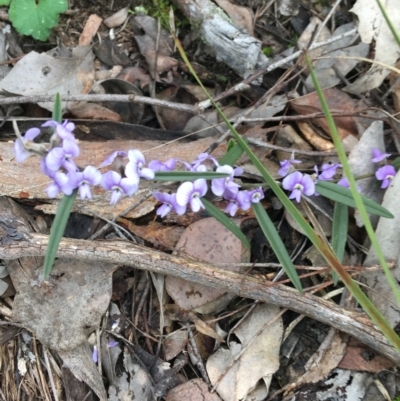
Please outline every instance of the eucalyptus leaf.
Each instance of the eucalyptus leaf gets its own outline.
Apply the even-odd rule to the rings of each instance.
[[[208,213],[222,224],[229,230],[238,238],[239,238],[246,247],[250,249],[250,244],[247,238],[236,224],[223,212],[206,199],[202,198],[201,200],[205,208]]]
[[[321,195],[332,200],[355,208],[357,207],[352,194],[351,190],[348,189],[334,183],[320,180],[316,184],[316,191]],[[393,214],[385,208],[380,205],[372,200],[361,196],[367,212],[373,214],[390,219],[394,218]]]

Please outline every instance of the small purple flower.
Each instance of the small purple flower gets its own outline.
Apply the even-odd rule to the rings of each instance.
[[[383,153],[378,149],[376,148],[372,150],[372,154],[373,158],[372,157],[372,162],[377,163],[382,161],[391,155],[392,154]]]
[[[98,350],[96,345],[94,345],[92,355],[92,359],[94,363],[97,363],[98,361]]]
[[[21,143],[20,139],[16,139],[14,146],[14,149],[16,157],[17,162],[22,162],[28,158],[32,153],[26,150],[24,146],[25,145],[27,145],[35,139],[40,133],[40,129],[36,128],[32,128],[28,130],[22,138],[23,143]]]
[[[315,194],[315,183],[309,175],[301,173],[297,171],[290,174],[282,180],[282,187],[287,190],[292,191],[288,199],[295,199],[299,203],[301,199],[302,194],[309,196]]]
[[[214,164],[215,166],[219,166],[219,164],[216,159],[207,153],[203,153],[199,154],[196,160],[192,162],[192,168],[194,172],[198,166],[207,160],[211,160]]]
[[[385,165],[377,170],[375,174],[376,178],[382,182],[381,188],[385,189],[386,188],[390,185],[390,183],[396,174],[396,172],[395,168],[391,165]]]
[[[179,215],[183,215],[186,211],[186,205],[182,206],[177,203],[176,198],[176,193],[171,194],[171,195],[166,193],[160,192],[153,192],[153,197],[159,201],[163,203],[157,210],[156,214],[163,218],[164,217],[170,212],[173,210],[174,211]]]
[[[289,159],[291,160],[284,160],[280,162],[280,164],[281,168],[278,170],[278,174],[283,177],[285,177],[288,173],[293,164],[297,164],[302,162],[299,160],[293,159]]]
[[[135,149],[133,150],[129,150],[128,155],[129,161],[125,168],[125,173],[128,178],[135,183],[138,184],[140,180],[140,176],[148,180],[153,179],[155,175],[154,171],[149,168],[144,167],[145,163],[145,159],[143,154],[139,150]]]
[[[181,206],[186,206],[189,202],[193,212],[198,212],[202,207],[204,210],[204,206],[200,198],[207,193],[207,184],[205,179],[198,179],[193,182],[188,181],[181,184],[177,191],[176,199],[177,203]]]
[[[110,341],[108,344],[108,348],[111,348],[116,346],[120,343],[119,342],[115,341]]]
[[[64,139],[62,147],[55,147],[47,154],[46,159],[46,166],[48,170],[54,171],[58,171],[62,167],[70,171],[76,169],[75,163],[71,159],[75,157],[79,156],[80,151],[79,147],[75,141],[65,140]]]
[[[225,210],[225,212],[230,214],[233,217],[236,213],[239,208],[243,210],[247,210],[250,208],[251,204],[251,195],[249,191],[245,190],[243,191],[239,191],[235,193],[228,193],[224,195],[225,199],[227,199],[229,202]]]
[[[260,187],[249,192],[250,200],[251,203],[259,203],[264,197],[264,193],[261,187]]]
[[[227,191],[234,193],[238,192],[240,185],[233,182],[234,175],[239,175],[243,173],[243,169],[239,168],[234,169],[228,165],[227,165],[217,167],[216,172],[229,174],[229,176],[222,178],[213,179],[211,187],[213,193],[217,196],[222,196]]]
[[[337,183],[339,185],[345,188],[350,189],[350,185],[348,179],[346,177],[342,177]],[[357,186],[357,191],[360,192],[361,192],[361,189],[357,184],[356,188]]]
[[[323,181],[327,181],[332,180],[336,173],[337,168],[342,167],[341,164],[336,163],[332,164],[326,163],[328,164],[323,164],[321,168],[322,173],[320,175],[319,173],[318,179]]]
[[[149,168],[155,172],[158,171],[171,171],[175,169],[176,167],[176,160],[172,158],[171,158],[164,163],[160,161],[156,160],[150,161],[148,165]]]
[[[116,204],[120,198],[124,194],[130,196],[137,191],[138,185],[128,178],[122,178],[121,175],[114,171],[109,171],[103,175],[101,181],[101,185],[104,189],[113,191],[110,200],[110,204]]]
[[[41,125],[44,127],[49,127],[49,126],[54,128],[54,133],[51,139],[52,144],[57,146],[63,141],[71,141],[75,142],[75,138],[72,132],[73,132],[75,128],[75,124],[67,121],[66,119],[62,124],[55,121],[54,120],[50,120]]]
[[[71,180],[74,184],[75,188],[78,188],[79,194],[82,200],[86,198],[91,199],[91,195],[90,186],[93,185],[93,186],[98,185],[101,181],[102,175],[95,167],[91,166],[87,166],[83,172],[79,172],[71,173]]]
[[[52,173],[53,182],[45,189],[49,198],[53,198],[57,197],[58,193],[62,192],[66,195],[71,195],[75,187],[73,182],[71,182],[70,177],[66,174],[60,171],[56,171],[58,172]]]
[[[349,189],[350,187],[350,185],[348,179],[346,177],[342,177],[337,183],[339,185],[345,188]]]
[[[101,168],[112,164],[116,157],[123,157],[121,158],[127,157],[127,152],[123,151],[115,151],[109,155],[100,165],[99,168]]]

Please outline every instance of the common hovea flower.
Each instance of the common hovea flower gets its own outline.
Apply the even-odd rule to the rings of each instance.
[[[17,139],[14,144],[14,149],[16,157],[17,162],[22,162],[32,155],[32,152],[30,152],[25,148],[28,147],[29,149],[29,145],[37,146],[41,146],[44,149],[41,145],[37,144],[34,144],[33,141],[40,133],[40,129],[36,128],[32,128],[28,130],[22,138],[22,144],[20,139]]]
[[[145,159],[143,154],[139,150],[135,149],[133,150],[129,150],[128,155],[129,161],[125,168],[125,173],[128,178],[137,185],[142,177],[149,180],[154,178],[155,174],[154,171],[149,168],[144,167],[145,163]]]
[[[103,175],[100,183],[103,188],[107,190],[111,190],[112,192],[110,202],[112,204],[116,204],[120,198],[124,194],[130,196],[137,191],[138,185],[128,178],[126,177],[122,178],[120,174],[114,171],[109,171]]]
[[[127,157],[128,153],[124,151],[115,151],[109,155],[100,165],[99,167],[101,168],[112,164],[116,157]]]
[[[94,166],[88,166],[81,172],[70,173],[71,179],[72,184],[73,183],[74,187],[78,189],[79,194],[82,200],[86,198],[90,199],[92,197],[91,195],[90,186],[98,185],[101,181],[102,175]]]
[[[259,203],[264,197],[264,193],[261,187],[259,188],[257,188],[251,191],[249,191],[250,201],[252,203]]]
[[[50,120],[41,125],[44,127],[53,127],[54,129],[55,134],[62,140],[75,140],[75,136],[71,133],[73,132],[75,128],[75,124],[66,120],[62,123],[57,122],[53,120]]]
[[[198,179],[193,182],[185,182],[181,184],[177,191],[176,200],[179,206],[185,206],[190,203],[191,208],[193,212],[198,212],[202,207],[204,210],[204,206],[200,198],[207,193],[207,184],[205,179]]]
[[[288,199],[294,199],[299,203],[303,194],[309,196],[313,195],[315,192],[315,183],[309,175],[301,173],[297,171],[290,174],[282,180],[282,187],[287,190],[292,191]]]
[[[219,164],[217,160],[213,157],[207,153],[200,153],[195,161],[192,162],[192,170],[195,171],[199,165],[203,163],[207,160],[211,160],[214,164],[215,166],[219,166]]]
[[[251,195],[249,191],[245,190],[244,191],[240,191],[233,193],[228,192],[224,196],[229,202],[225,210],[225,212],[230,214],[233,217],[236,213],[239,208],[243,210],[247,210],[250,208],[251,204]]]
[[[385,165],[377,170],[375,174],[376,178],[381,181],[382,181],[381,188],[387,188],[390,184],[390,183],[396,174],[396,172],[395,168],[391,165]]]
[[[228,191],[232,193],[238,192],[240,185],[233,182],[233,177],[243,173],[243,168],[237,168],[233,169],[229,164],[224,166],[219,166],[216,170],[216,172],[229,174],[229,176],[222,178],[213,179],[211,187],[213,192],[216,196],[220,196],[224,195],[224,193]]]
[[[73,158],[79,156],[80,151],[79,147],[75,141],[75,139],[71,140],[64,140],[62,146],[63,147],[56,147],[50,150],[46,157],[46,166],[48,170],[53,171],[58,171],[62,167],[69,171],[76,170],[76,166],[72,159]]]
[[[175,169],[176,165],[176,160],[172,158],[170,159],[169,159],[164,163],[158,160],[154,160],[149,162],[148,167],[155,172],[158,171],[171,171]]]
[[[378,149],[376,148],[372,150],[372,154],[373,158],[372,157],[372,162],[377,163],[382,161],[388,157],[390,156],[390,154],[384,153],[383,153]]]
[[[289,159],[291,160],[284,160],[280,161],[280,169],[278,170],[278,174],[283,177],[284,177],[287,175],[293,164],[298,164],[302,162],[299,160],[293,159]]]
[[[49,198],[53,198],[57,197],[58,193],[62,192],[66,195],[71,195],[74,189],[76,188],[73,181],[72,181],[70,176],[60,171],[51,173],[51,178],[53,178],[53,182],[47,187],[45,191],[46,191]]]
[[[322,170],[321,174],[318,175],[318,179],[321,180],[325,181],[332,180],[336,173],[337,168],[342,167],[341,164],[335,163],[334,164],[326,163],[321,166],[321,170]],[[317,170],[316,170],[317,172],[319,171]]]
[[[158,192],[153,192],[153,197],[159,201],[163,203],[157,210],[156,214],[163,218],[171,211],[175,211],[179,215],[183,215],[186,211],[186,205],[182,206],[177,203],[176,198],[176,193],[170,194],[165,193],[156,191]]]

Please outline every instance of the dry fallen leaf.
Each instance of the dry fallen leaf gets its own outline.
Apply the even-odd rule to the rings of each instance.
[[[193,379],[189,381],[174,388],[167,393],[166,397],[166,401],[219,401],[221,400],[216,393],[211,393],[208,388],[207,384],[201,379]]]
[[[241,241],[226,228],[214,218],[207,218],[196,222],[191,225],[185,230],[177,244],[176,249],[200,260],[212,263],[223,262],[233,264],[223,267],[227,270],[238,272],[240,268],[234,264],[248,261],[249,255],[247,248],[242,245]],[[202,313],[212,313],[223,309],[226,305],[226,300],[223,304],[215,303],[226,292],[180,279],[167,276],[166,281],[166,290],[171,297],[180,308],[187,310],[191,310],[201,308]]]

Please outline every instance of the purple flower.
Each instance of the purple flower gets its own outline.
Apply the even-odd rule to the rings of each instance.
[[[288,173],[292,165],[295,164],[301,163],[301,160],[291,159],[289,160],[284,160],[280,162],[280,164],[281,168],[278,170],[278,174],[283,177],[285,177]]]
[[[110,204],[116,204],[120,198],[124,194],[130,196],[137,191],[138,187],[137,183],[132,182],[129,178],[123,177],[122,179],[121,175],[114,171],[109,171],[103,175],[101,179],[101,185],[104,189],[113,191],[110,200]]]
[[[171,171],[175,169],[176,165],[176,160],[172,158],[171,158],[164,163],[160,161],[156,160],[150,161],[148,165],[149,168],[155,172],[158,171]]]
[[[348,179],[346,177],[342,177],[337,183],[339,185],[345,188],[350,188],[350,185]]]
[[[194,172],[198,166],[207,160],[212,160],[215,166],[219,166],[219,164],[216,159],[207,153],[203,153],[199,154],[196,160],[192,162],[192,168]]]
[[[125,173],[128,178],[133,182],[137,184],[139,183],[141,177],[149,180],[154,178],[155,174],[153,170],[144,167],[145,163],[145,159],[143,155],[139,150],[135,149],[136,150],[129,150],[128,155],[129,161],[125,168]]]
[[[108,344],[108,348],[111,348],[116,346],[120,343],[119,342],[115,341],[110,341]]]
[[[26,150],[24,145],[28,145],[33,142],[33,140],[41,133],[40,129],[36,128],[32,128],[25,132],[24,138],[23,136],[22,139],[22,144],[20,139],[16,139],[14,146],[14,149],[16,157],[17,162],[22,162],[28,158],[32,153],[27,150]]]
[[[66,119],[62,124],[53,120],[50,120],[41,125],[44,127],[53,127],[55,135],[54,134],[50,142],[58,144],[65,140],[68,141],[75,141],[75,138],[72,132],[73,132],[75,128],[75,124],[67,121]]]
[[[328,164],[323,164],[321,168],[322,172],[318,177],[318,179],[325,181],[326,179],[326,181],[330,180],[335,176],[337,168],[342,167],[341,164],[335,163],[336,164],[332,164],[326,163]],[[318,172],[318,170],[315,171]]]
[[[261,187],[260,187],[249,192],[250,200],[251,203],[259,203],[264,197],[264,193]]]
[[[78,156],[80,152],[79,146],[77,144],[74,140],[64,140],[62,147],[55,147],[47,154],[46,159],[46,166],[48,170],[53,171],[58,171],[62,167],[69,171],[74,170],[76,171],[76,165],[71,159]]]
[[[301,199],[302,194],[309,196],[315,194],[315,185],[313,179],[309,175],[301,173],[297,171],[290,174],[282,180],[282,187],[287,190],[292,191],[288,199],[295,199],[299,203]]]
[[[122,158],[127,157],[127,152],[123,151],[115,151],[109,155],[100,165],[99,168],[101,168],[112,164],[114,160],[117,156],[122,157]]]
[[[349,189],[350,187],[350,185],[348,179],[346,177],[342,177],[337,183],[339,185],[345,188]],[[361,192],[361,189],[357,184],[356,188],[357,186],[357,191],[360,192]]]
[[[97,363],[98,361],[98,350],[96,345],[94,345],[92,355],[92,359],[94,363]]]
[[[73,181],[72,183],[69,176],[63,172],[58,171],[52,174],[53,182],[47,187],[45,191],[46,191],[49,198],[53,198],[57,197],[58,193],[62,192],[66,195],[71,195],[75,187]]]
[[[382,181],[381,189],[382,188],[387,188],[390,184],[391,180],[393,179],[396,174],[396,172],[395,168],[391,165],[385,165],[377,170],[375,174],[375,175],[377,179]]]
[[[225,173],[230,175],[224,178],[218,178],[212,180],[212,186],[211,184],[212,192],[217,196],[221,196],[227,191],[234,193],[238,192],[239,185],[232,181],[235,175],[239,175],[243,173],[243,169],[239,168],[233,169],[230,165],[221,166],[217,167],[216,172]]]
[[[71,177],[71,182],[73,182],[75,188],[78,188],[79,194],[82,200],[86,198],[91,199],[91,195],[90,186],[92,185],[94,186],[99,184],[102,178],[102,174],[93,166],[87,166],[83,172],[70,173]]]
[[[176,198],[176,193],[171,194],[171,195],[166,193],[160,192],[153,192],[153,194],[154,198],[163,203],[157,210],[156,214],[161,216],[162,218],[166,216],[169,212],[174,211],[179,215],[183,215],[186,211],[186,205],[182,206],[177,203]]]
[[[205,208],[200,198],[206,194],[207,190],[207,184],[205,179],[199,179],[192,182],[185,182],[181,184],[177,191],[176,200],[179,206],[186,206],[189,202],[193,212],[198,212],[201,208]]]
[[[372,156],[373,154],[372,162],[377,163],[382,161],[388,157],[390,156],[390,154],[384,153],[383,153],[378,149],[376,148],[372,150]]]
[[[225,210],[225,212],[230,214],[233,217],[236,213],[239,208],[243,210],[247,210],[250,208],[251,204],[251,195],[249,191],[245,190],[243,191],[239,191],[235,193],[228,193],[224,195],[225,199],[227,199],[229,202]]]

